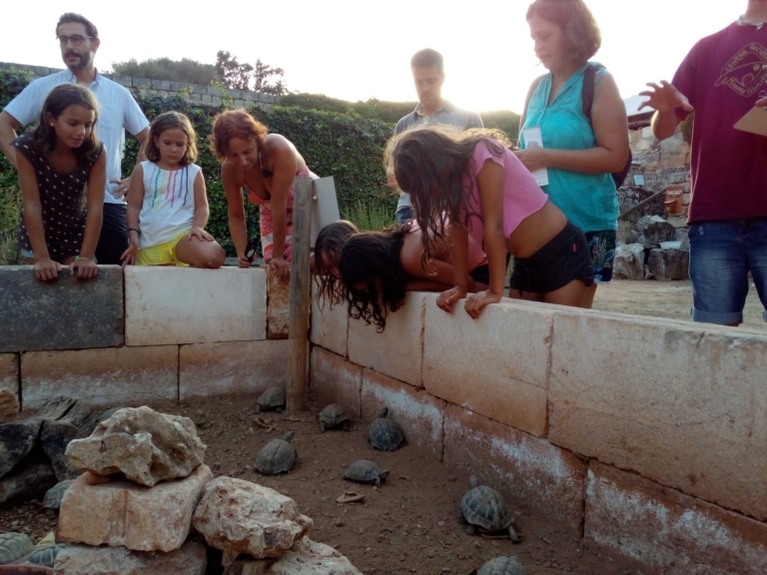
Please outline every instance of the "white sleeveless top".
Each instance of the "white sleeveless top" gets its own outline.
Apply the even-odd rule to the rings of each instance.
[[[181,233],[191,229],[195,209],[194,182],[201,167],[195,164],[190,164],[178,170],[169,171],[160,168],[149,160],[141,163],[143,170],[144,192],[143,203],[139,218],[141,232],[139,245],[142,249],[169,242]]]

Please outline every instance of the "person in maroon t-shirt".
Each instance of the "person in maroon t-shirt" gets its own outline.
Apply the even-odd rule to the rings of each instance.
[[[647,84],[651,89],[640,94],[650,97],[641,107],[648,106],[656,110],[652,120],[653,132],[659,141],[672,136],[680,122],[694,111],[691,157],[691,203],[688,217],[690,248],[690,276],[693,287],[692,317],[696,321],[735,326],[743,321],[743,309],[748,289],[748,274],[750,270],[763,306],[767,307],[767,137],[735,129],[734,124],[755,106],[767,108],[767,0],[748,0],[746,12],[726,28],[699,41],[690,51],[678,69],[671,84],[665,81]]]

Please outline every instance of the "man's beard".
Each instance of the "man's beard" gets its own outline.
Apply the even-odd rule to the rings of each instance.
[[[64,60],[70,70],[83,70],[90,64],[91,60],[89,51],[84,54],[74,52],[70,52],[65,55]],[[79,59],[79,61],[73,64],[66,61],[71,56],[77,56]]]

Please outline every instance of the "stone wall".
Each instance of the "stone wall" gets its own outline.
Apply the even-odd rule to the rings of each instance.
[[[438,460],[467,466],[492,486],[545,512],[600,543],[612,547],[670,575],[764,574],[767,570],[767,388],[763,379],[767,364],[767,336],[748,331],[508,300],[487,308],[475,322],[458,305],[452,316],[437,309],[434,294],[410,293],[403,308],[390,315],[382,335],[360,321],[346,319],[345,307],[312,311],[311,386],[320,396],[343,404],[358,417],[369,421],[384,404],[408,431],[408,440],[426,447]]]
[[[760,575],[767,572],[767,390],[767,336],[759,332],[508,300],[488,308],[473,322],[459,305],[451,316],[435,307],[435,294],[409,293],[404,307],[389,317],[384,333],[346,316],[345,306],[312,311],[311,386],[320,398],[343,404],[357,420],[370,421],[384,404],[405,427],[409,441],[431,452],[435,461],[467,466],[487,483],[565,523],[582,534],[671,575]],[[285,334],[286,288],[270,285],[263,270],[227,268],[214,270],[102,267],[98,280],[78,283],[65,274],[53,285],[35,281],[29,266],[0,267],[0,384],[14,391],[28,410],[55,395],[66,394],[96,405],[140,405],[158,399],[178,400],[235,393],[259,393],[269,385],[285,385],[291,350]]]
[[[104,75],[129,89],[134,90],[142,95],[156,95],[166,98],[170,96],[179,96],[188,101],[196,103],[202,106],[222,107],[222,95],[225,94],[232,99],[235,108],[251,107],[255,105],[261,107],[272,105],[279,100],[276,96],[254,92],[247,90],[229,89],[185,83],[126,76],[114,75],[108,73]],[[13,63],[0,62],[0,69],[8,70],[13,69],[30,72],[37,77],[43,77],[62,70],[62,69]]]

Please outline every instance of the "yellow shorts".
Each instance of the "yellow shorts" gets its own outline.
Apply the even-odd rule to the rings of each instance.
[[[136,257],[136,265],[156,266],[163,265],[170,265],[188,267],[188,264],[181,262],[176,258],[175,249],[177,245],[189,232],[185,230],[169,242],[138,250]]]

